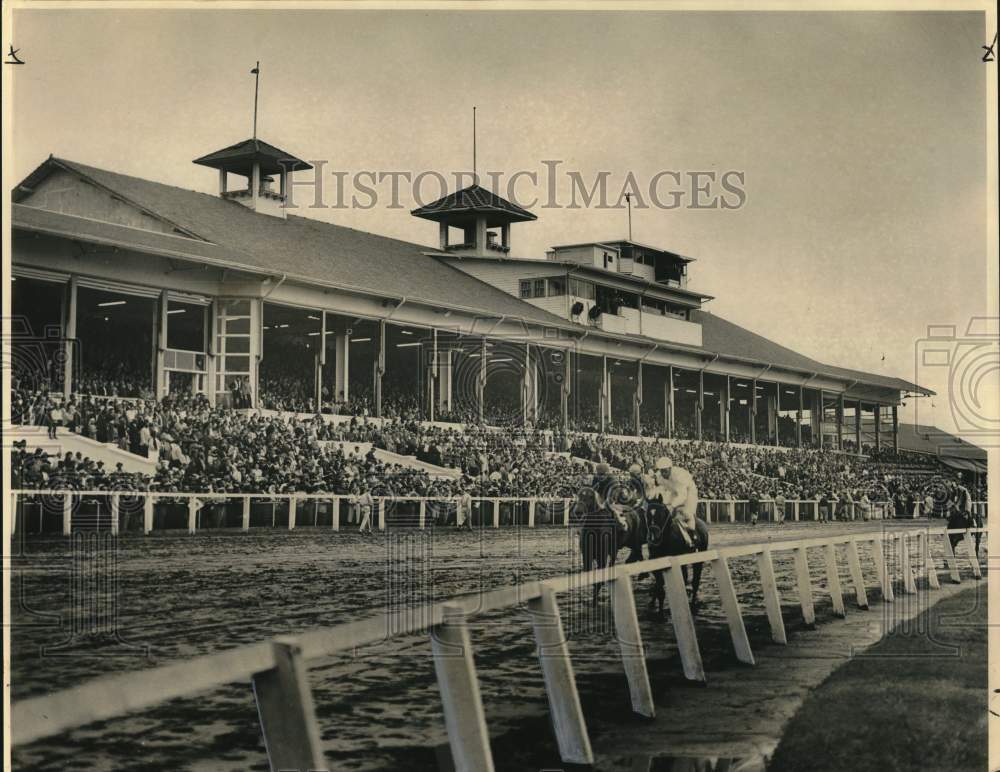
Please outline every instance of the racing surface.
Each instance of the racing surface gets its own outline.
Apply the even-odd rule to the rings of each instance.
[[[56,691],[103,674],[138,670],[321,626],[331,626],[392,609],[408,608],[418,616],[423,603],[579,570],[575,529],[555,527],[511,529],[395,531],[370,536],[324,530],[203,531],[195,535],[110,536],[89,534],[23,540],[12,564],[12,700]],[[328,763],[336,769],[449,769],[450,757],[427,633],[389,638],[385,642],[334,658],[309,661],[309,676]],[[17,770],[82,769],[111,770],[267,770],[268,766],[250,683],[239,683],[14,748],[13,763]],[[536,769],[561,765],[550,730],[544,687],[528,613],[523,606],[472,617],[469,630],[498,769]],[[558,598],[586,716],[613,721],[633,721],[606,589],[595,610],[588,589],[564,593]],[[668,614],[660,621],[645,608],[652,579],[635,580],[636,598],[654,694],[658,701],[683,682]],[[859,523],[712,526],[712,547],[806,538],[871,529],[927,528],[927,520]],[[696,628],[707,672],[731,666],[734,658],[711,567],[704,571]],[[755,557],[729,559],[752,647],[770,645]],[[774,562],[789,640],[802,627],[791,552],[776,552]],[[834,620],[826,587],[822,549],[808,550],[818,624]],[[879,597],[870,545],[859,545],[870,600]],[[845,602],[850,610],[854,594],[842,551],[839,563]],[[944,567],[941,539],[933,540],[939,572]]]

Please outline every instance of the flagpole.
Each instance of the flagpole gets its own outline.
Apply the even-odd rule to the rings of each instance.
[[[631,208],[631,193],[626,191],[625,196],[627,202],[628,222],[628,238],[630,242],[632,239]]]
[[[253,139],[256,140],[257,132],[258,95],[259,89],[259,61],[257,61],[256,65],[252,72],[255,76],[255,91],[254,104],[253,127]]]
[[[476,141],[476,106],[473,106],[473,183],[478,185],[477,170],[477,159],[476,152],[477,154]]]

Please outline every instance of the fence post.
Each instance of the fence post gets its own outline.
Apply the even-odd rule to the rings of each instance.
[[[641,636],[630,575],[612,581],[611,588],[614,622],[626,676],[629,686],[632,706],[635,713],[651,718],[656,714],[645,658],[644,648]]]
[[[251,500],[249,496],[244,496],[242,499],[242,529],[244,532],[248,532],[250,527],[250,516]]]
[[[332,530],[339,531],[340,529],[341,503],[342,497],[337,496],[332,501]]]
[[[706,682],[706,677],[703,666],[686,588],[680,567],[675,564],[675,559],[670,559],[671,567],[664,572],[667,599],[670,607],[670,614],[685,676],[690,680]]]
[[[593,765],[593,756],[558,607],[554,592],[543,585],[540,595],[528,601],[540,663],[543,673],[553,726],[561,758],[564,762]]]
[[[252,683],[266,749],[272,770],[294,769],[301,770],[319,770],[327,768],[322,750],[313,701],[300,646],[293,638],[278,638],[273,643],[275,668],[255,674]]]
[[[836,547],[833,543],[824,545],[824,553],[827,577],[827,582],[834,612],[838,616],[845,618],[846,614],[837,562]]]
[[[872,547],[877,570],[879,571],[879,578],[884,602],[894,602],[894,594],[891,575],[890,575],[881,539],[879,536],[872,539]]]
[[[797,500],[793,502],[793,521],[797,522],[800,521],[800,502]]]
[[[950,570],[950,578],[955,583],[961,583],[962,579],[960,573],[956,555],[949,534],[946,530],[943,535],[945,546],[946,561]]]
[[[111,494],[110,511],[111,520],[110,527],[112,535],[117,535],[119,532],[120,494]]]
[[[770,624],[773,642],[787,645],[787,639],[783,621],[780,598],[777,587],[770,549],[765,549],[756,556],[761,577],[766,612]]]
[[[15,493],[11,493],[11,507],[10,530],[12,537],[15,533],[17,521],[18,501],[19,496]],[[25,524],[22,524],[22,528],[26,528]],[[23,512],[23,506],[22,508],[22,514]]]
[[[922,573],[926,577],[929,588],[936,589],[940,587],[936,569],[930,549],[930,540],[926,531],[921,530],[918,534],[918,550],[920,554],[923,565]]]
[[[847,545],[848,564],[855,590],[856,598],[859,608],[867,610],[869,607],[864,578],[860,562],[857,544],[856,540],[852,539]]]
[[[804,622],[808,625],[815,625],[815,614],[812,596],[812,590],[806,551],[806,547],[798,547],[794,551],[797,585]]]
[[[424,529],[426,522],[426,499],[422,497],[419,501],[418,521],[418,525],[420,529]]]
[[[500,507],[498,498],[492,498],[491,501],[493,505],[493,528],[499,528],[500,524]]]
[[[379,497],[376,501],[378,508],[378,527],[380,531],[384,531],[386,527],[385,497]]]
[[[144,499],[143,529],[144,535],[148,535],[153,529],[154,522],[153,518],[154,496],[147,494]]]
[[[294,530],[296,523],[297,497],[293,496],[289,496],[288,503],[288,530]]]
[[[725,557],[720,556],[713,561],[713,572],[719,587],[720,598],[725,612],[735,652],[738,660],[751,665],[756,663],[750,645],[728,563]]]
[[[528,528],[535,528],[536,504],[536,499],[533,498],[529,500],[528,513]]]
[[[196,534],[198,505],[198,501],[196,497],[192,496],[188,498],[188,534]]]
[[[63,499],[63,535],[67,536],[71,534],[72,526],[72,514],[73,498],[72,494],[64,494]]]
[[[903,576],[903,588],[905,593],[914,595],[917,591],[912,571],[909,550],[908,538],[905,532],[901,532],[899,538],[900,563]]]
[[[735,500],[730,500],[727,507],[729,516],[729,521],[731,524],[736,522],[735,504]]]
[[[570,505],[571,499],[563,499],[563,525],[567,527],[570,523]]]
[[[444,621],[431,630],[432,651],[454,766],[457,772],[491,772],[494,768],[489,739],[464,611],[459,606],[447,605],[443,608]]]
[[[981,578],[982,574],[971,531],[967,529],[964,536],[964,543],[968,553],[972,571],[974,578]]]

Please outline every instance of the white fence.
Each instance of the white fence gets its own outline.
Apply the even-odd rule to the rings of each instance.
[[[11,495],[12,529],[26,533],[71,533],[74,527],[101,528],[117,533],[185,530],[192,535],[200,530],[227,529],[320,527],[335,530],[353,528],[360,522],[360,512],[353,496],[322,493],[266,494],[198,493],[110,491],[65,491],[12,490]],[[570,524],[571,498],[490,497],[473,499],[470,515],[471,526],[499,528],[503,526],[529,527]],[[454,524],[458,497],[373,496],[372,522],[375,528],[444,526]],[[882,503],[821,506],[818,500],[786,500],[782,519],[772,500],[760,500],[757,509],[759,522],[886,519],[887,505]],[[698,515],[710,523],[737,523],[753,521],[749,500],[700,500]],[[975,511],[985,519],[987,512],[986,502],[975,502]],[[921,516],[919,503],[914,512],[904,517]]]
[[[728,625],[735,657],[748,665],[756,664],[728,563],[734,557],[755,557],[772,642],[788,643],[772,555],[792,551],[799,604],[805,624],[815,625],[813,581],[807,557],[809,548],[824,551],[825,588],[836,616],[847,616],[838,563],[838,546],[844,548],[856,607],[869,609],[868,588],[859,555],[858,544],[870,543],[882,602],[893,603],[896,592],[911,594],[941,587],[931,542],[940,538],[949,580],[961,583],[961,565],[966,563],[974,578],[983,576],[972,536],[986,530],[909,529],[895,532],[878,531],[714,549],[682,556],[654,559],[508,587],[425,606],[423,615],[410,610],[376,615],[336,627],[310,630],[295,638],[285,637],[138,672],[103,677],[56,693],[16,701],[12,707],[12,743],[28,743],[78,727],[239,681],[252,683],[271,769],[327,769],[306,669],[308,662],[384,641],[389,630],[395,636],[430,630],[432,652],[455,770],[481,772],[494,769],[491,748],[466,619],[492,611],[525,605],[530,613],[560,758],[567,763],[593,764],[594,759],[557,601],[557,594],[609,581],[615,629],[634,713],[652,718],[655,708],[631,580],[638,573],[665,569],[665,590],[683,673],[688,680],[706,682],[698,640],[682,574],[682,566],[710,562]],[[948,535],[955,534],[965,554],[959,559]],[[886,547],[895,545],[896,561],[886,561]]]

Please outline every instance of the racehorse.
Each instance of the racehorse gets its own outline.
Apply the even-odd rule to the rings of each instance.
[[[648,545],[650,559],[668,556],[680,555],[707,550],[709,545],[709,532],[707,524],[701,518],[696,518],[696,534],[691,541],[685,538],[681,517],[659,502],[650,502],[647,507],[646,526],[646,541]],[[665,593],[665,581],[662,569],[654,572],[655,584],[649,607],[658,606],[657,613],[662,618]],[[692,610],[697,610],[699,602],[697,597],[704,563],[695,563],[692,567],[690,603]],[[688,581],[688,566],[681,567],[686,586]]]
[[[586,487],[578,493],[574,509],[574,519],[580,529],[579,544],[583,570],[604,569],[615,565],[619,551],[628,545],[630,554],[626,562],[634,562],[642,559],[641,545],[644,532],[641,520],[634,511],[626,510],[618,517],[598,491],[590,487]],[[593,604],[597,603],[602,583],[595,583],[593,591]]]

